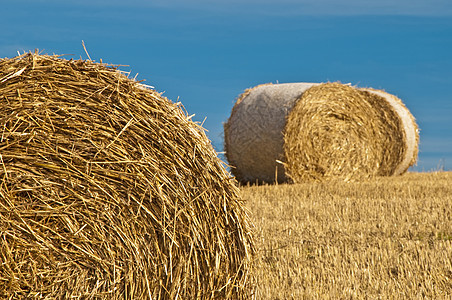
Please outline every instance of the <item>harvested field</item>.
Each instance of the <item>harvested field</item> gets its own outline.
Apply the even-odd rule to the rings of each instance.
[[[242,187],[242,196],[246,200],[256,227],[256,245],[258,250],[253,271],[257,285],[255,299],[452,299],[452,172],[410,173],[395,177],[377,177],[374,181],[345,183],[341,181],[319,182],[288,185]]]

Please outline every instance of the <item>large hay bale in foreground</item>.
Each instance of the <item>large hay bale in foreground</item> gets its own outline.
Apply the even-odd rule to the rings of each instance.
[[[247,280],[250,255],[253,249],[246,212],[238,196],[238,190],[220,161],[201,127],[189,119],[179,106],[121,73],[113,67],[88,61],[63,59],[58,57],[28,53],[11,59],[0,59],[0,298],[95,299],[176,299],[248,298]]]
[[[338,83],[289,83],[285,84],[264,84],[245,91],[238,99],[232,110],[231,115],[224,127],[226,156],[231,166],[232,173],[242,182],[300,182],[310,180],[323,180],[329,178],[340,178],[344,180],[351,180],[374,176],[388,176],[402,174],[416,161],[418,146],[418,129],[413,117],[400,99],[383,91],[368,89],[361,89]]]

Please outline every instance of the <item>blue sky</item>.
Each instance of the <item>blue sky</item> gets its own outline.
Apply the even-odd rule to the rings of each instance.
[[[174,101],[181,101],[190,114],[195,114],[195,120],[202,121],[217,151],[223,151],[223,124],[227,119],[236,97],[246,88],[269,82],[315,82],[338,81],[364,87],[381,88],[400,97],[416,118],[421,130],[419,161],[414,171],[429,171],[441,168],[452,170],[452,0],[381,0],[377,1],[355,0],[280,0],[276,1],[262,0],[163,0],[79,1],[12,0],[2,2],[0,25],[0,57],[13,57],[19,52],[39,49],[48,54],[68,54],[67,58],[87,58],[82,46],[83,39],[92,60],[124,65],[121,70],[129,71]]]

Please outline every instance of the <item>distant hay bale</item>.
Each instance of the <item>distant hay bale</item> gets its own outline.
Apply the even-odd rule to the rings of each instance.
[[[388,176],[402,174],[416,162],[418,147],[418,128],[413,117],[400,99],[383,91],[368,89],[360,89],[338,83],[287,83],[285,84],[264,84],[245,91],[238,99],[232,110],[231,115],[224,127],[226,156],[231,167],[232,172],[240,182],[298,182],[331,178],[340,178],[346,181],[375,176]]]
[[[83,60],[66,60],[59,57],[30,53],[0,62],[0,298],[93,299],[175,299],[248,298],[250,291],[247,280],[250,256],[254,251],[246,211],[238,195],[239,191],[220,161],[201,127],[189,119],[180,107],[154,91],[127,77],[114,67]]]

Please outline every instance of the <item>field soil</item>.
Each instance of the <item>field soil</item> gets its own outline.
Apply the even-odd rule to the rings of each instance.
[[[253,223],[257,252],[254,258],[252,275],[255,286],[255,299],[452,299],[452,172],[432,172],[428,173],[408,173],[401,176],[377,178],[371,181],[346,183],[332,181],[328,182],[287,185],[247,186],[241,188],[242,197],[246,202]]]

